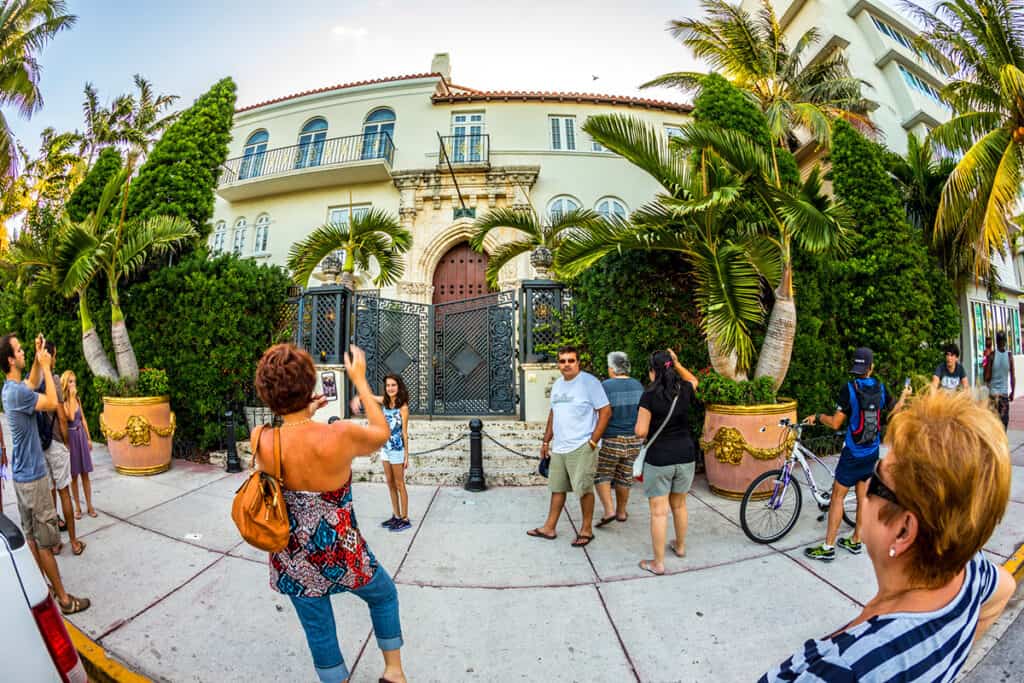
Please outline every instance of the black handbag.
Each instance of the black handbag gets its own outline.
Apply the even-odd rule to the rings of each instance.
[[[548,478],[549,474],[550,457],[546,458],[541,458],[537,471],[539,475],[545,477],[543,478]]]

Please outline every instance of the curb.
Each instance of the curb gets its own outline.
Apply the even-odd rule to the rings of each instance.
[[[1004,563],[1003,567],[1009,571],[1013,575],[1015,580],[1019,583],[1024,581],[1024,544],[1021,544],[1013,555]]]
[[[64,623],[75,647],[79,654],[90,681],[97,683],[152,683],[151,679],[131,671],[115,660],[109,657],[105,650],[66,619]]]

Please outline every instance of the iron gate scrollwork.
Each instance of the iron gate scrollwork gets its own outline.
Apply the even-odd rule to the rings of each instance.
[[[367,358],[367,378],[373,391],[383,393],[384,376],[391,373],[401,376],[408,390],[410,412],[416,414],[429,414],[431,403],[430,368],[431,353],[430,342],[431,305],[380,298],[376,292],[356,292],[355,297],[355,343],[365,351]]]
[[[433,358],[434,382],[433,413],[441,415],[510,415],[515,413],[516,403],[514,364],[514,320],[515,292],[507,291],[465,300],[434,305]]]

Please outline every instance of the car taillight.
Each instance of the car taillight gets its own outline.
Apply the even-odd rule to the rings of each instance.
[[[40,632],[57,669],[65,683],[75,683],[87,681],[84,669],[66,628],[62,617],[52,597],[48,596],[43,602],[31,608]]]

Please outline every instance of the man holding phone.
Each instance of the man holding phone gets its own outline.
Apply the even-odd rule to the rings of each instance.
[[[35,354],[28,381],[22,382],[25,359],[24,350],[16,336],[10,334],[0,338],[0,361],[6,377],[2,392],[2,403],[9,422],[12,441],[12,473],[21,524],[28,545],[43,573],[47,577],[64,615],[87,610],[91,601],[70,594],[65,591],[53,551],[61,543],[55,506],[50,491],[50,483],[36,419],[36,411],[54,411],[58,408],[57,393],[52,374],[48,370],[51,357],[45,346],[45,340],[41,334],[35,339]],[[44,393],[33,391],[41,379],[44,385]]]
[[[804,555],[810,559],[826,562],[834,561],[839,527],[842,519],[843,502],[850,488],[855,487],[858,502],[856,526],[851,536],[838,539],[838,545],[853,554],[860,554],[864,550],[860,538],[861,519],[860,514],[867,491],[867,486],[879,457],[883,411],[891,415],[902,408],[911,389],[908,377],[898,401],[879,379],[873,377],[873,353],[869,348],[861,347],[854,352],[850,373],[855,377],[839,390],[836,409],[833,415],[818,413],[805,418],[804,424],[823,424],[835,430],[841,429],[848,415],[850,420],[843,447],[835,472],[835,479],[831,494],[826,538],[823,544],[805,549]]]

